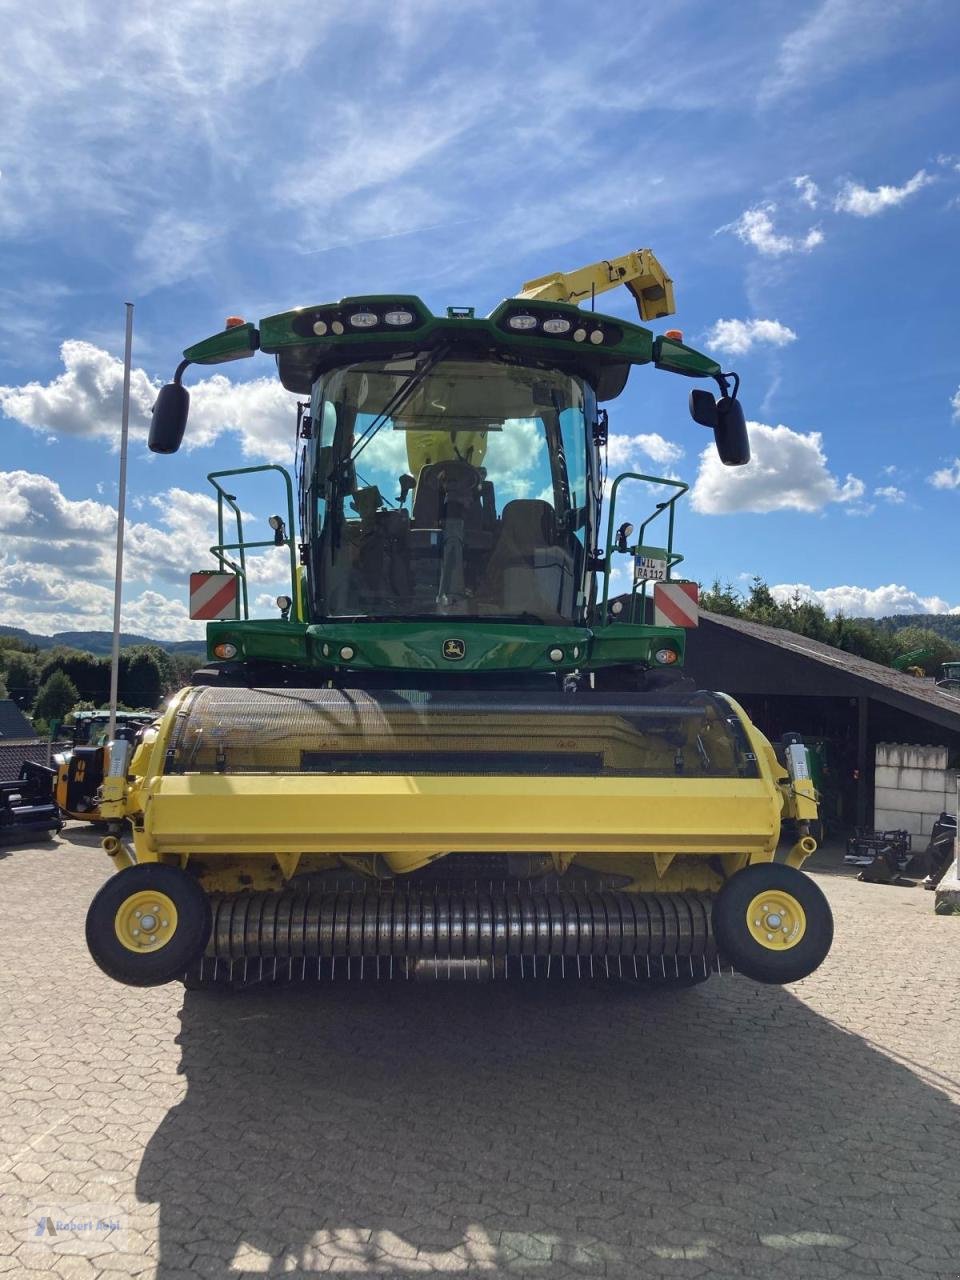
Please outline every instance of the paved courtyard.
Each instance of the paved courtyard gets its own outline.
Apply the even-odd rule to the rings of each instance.
[[[738,976],[670,996],[582,986],[346,986],[215,995],[172,986],[142,992],[112,984],[88,960],[83,937],[84,910],[109,867],[92,834],[72,823],[58,843],[0,852],[0,1275],[164,1278],[330,1274],[553,1277],[745,1277],[808,1280],[955,1277],[960,1265],[960,919],[937,917],[922,890],[869,886],[827,870],[818,874],[835,910],[838,940],[819,973],[789,989],[762,988]]]

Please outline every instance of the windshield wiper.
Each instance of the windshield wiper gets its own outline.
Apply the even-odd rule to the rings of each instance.
[[[389,419],[404,405],[431,370],[449,352],[449,343],[439,346],[426,356],[421,367],[411,374],[395,393],[359,438],[347,460],[348,464],[354,462]]]

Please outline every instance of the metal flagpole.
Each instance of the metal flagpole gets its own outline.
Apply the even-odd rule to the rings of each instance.
[[[108,741],[112,742],[115,738],[118,694],[123,548],[125,509],[127,457],[134,303],[126,302],[125,344],[121,423],[119,484],[118,493],[115,582],[109,712]]]

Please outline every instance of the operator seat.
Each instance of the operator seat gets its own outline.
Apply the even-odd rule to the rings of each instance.
[[[482,592],[484,597],[508,613],[533,613],[552,618],[561,612],[567,581],[572,582],[572,558],[558,543],[555,510],[548,502],[537,499],[517,499],[507,503],[502,511],[500,534],[488,562]]]

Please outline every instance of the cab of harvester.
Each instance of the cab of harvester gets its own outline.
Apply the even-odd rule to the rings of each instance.
[[[631,523],[617,524],[618,476],[610,489],[605,531],[600,528],[606,477],[607,414],[600,404],[620,395],[632,365],[646,364],[691,377],[716,380],[723,394],[719,407],[709,392],[697,391],[693,409],[714,428],[724,461],[737,465],[749,457],[742,412],[718,363],[672,336],[556,301],[512,298],[481,319],[465,307],[434,317],[418,297],[360,297],[269,317],[257,329],[241,323],[185,352],[185,363],[210,364],[263,350],[275,354],[283,386],[304,396],[297,428],[299,491],[283,473],[287,512],[271,517],[275,542],[289,548],[291,583],[273,620],[247,618],[246,554],[264,544],[244,542],[240,509],[228,486],[238,473],[214,472],[221,536],[214,550],[220,572],[238,579],[225,595],[238,616],[209,626],[209,657],[220,677],[274,664],[339,678],[345,673],[405,672],[459,683],[508,673],[568,675],[630,667],[635,674],[683,665],[683,630],[653,625],[652,583],[670,580],[683,557],[674,549],[675,504],[687,487],[674,479],[632,475],[650,488],[649,510],[634,539]],[[166,452],[179,438],[186,391],[176,383],[161,393],[151,446]],[[610,581],[619,559],[628,588],[639,587],[639,599],[609,607]],[[198,585],[201,613],[222,583],[218,578]]]
[[[530,283],[483,318],[467,307],[436,315],[415,295],[354,297],[274,315],[255,326],[234,317],[222,332],[192,347],[156,402],[149,447],[164,454],[179,448],[188,419],[187,369],[269,352],[284,386],[297,395],[296,479],[277,465],[212,472],[219,509],[213,571],[192,577],[194,616],[209,616],[207,665],[136,744],[112,742],[97,805],[113,828],[104,845],[119,869],[90,906],[86,937],[95,961],[118,980],[145,986],[179,977],[214,982],[270,978],[586,976],[691,984],[730,964],[760,981],[789,982],[815,969],[829,949],[832,927],[826,899],[798,868],[815,848],[816,799],[803,745],[792,738],[779,754],[727,695],[698,691],[683,676],[685,625],[693,622],[695,587],[676,578],[675,509],[687,486],[673,477],[607,474],[607,410],[637,364],[717,385],[690,393],[692,417],[712,431],[725,464],[746,464],[750,454],[736,375],[667,333],[575,305],[621,282],[635,294],[644,321],[672,313],[672,283],[648,250]],[[248,617],[248,556],[281,547],[291,578],[272,618]],[[267,539],[245,537],[237,480],[259,472],[280,492]],[[648,508],[623,519],[621,489],[632,481],[646,487]],[[785,862],[773,861],[784,821],[794,829]]]

